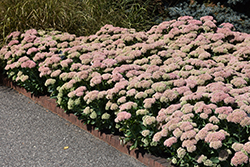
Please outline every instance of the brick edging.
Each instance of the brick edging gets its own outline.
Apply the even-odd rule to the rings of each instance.
[[[31,93],[26,91],[27,90],[15,84],[9,79],[4,77],[0,74],[0,79],[2,80],[2,84],[5,86],[10,87],[14,89],[18,92],[33,100],[36,103],[51,111],[66,120],[90,133],[101,140],[104,141],[118,150],[138,160],[149,167],[174,167],[170,162],[163,158],[157,157],[146,153],[146,154],[137,149],[130,151],[129,149],[130,145],[129,144],[123,145],[120,144],[119,136],[110,134],[102,133],[94,128],[94,126],[85,124],[80,120],[73,113],[69,114],[65,113],[63,109],[57,106],[56,100],[51,98],[47,96],[39,96],[39,97],[31,95]]]

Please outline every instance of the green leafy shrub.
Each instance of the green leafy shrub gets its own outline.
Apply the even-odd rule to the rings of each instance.
[[[58,105],[66,111],[76,114],[87,123],[93,124],[100,129],[110,129],[113,133],[116,129],[124,133],[122,139],[124,143],[129,142],[133,144],[131,148],[142,147],[154,154],[166,153],[176,166],[245,166],[249,163],[250,151],[250,140],[249,133],[250,123],[249,92],[250,77],[249,50],[250,35],[233,31],[233,25],[229,23],[224,23],[218,28],[215,24],[215,20],[209,15],[196,20],[189,16],[185,16],[174,20],[168,21],[152,27],[148,32],[137,32],[133,29],[122,28],[106,25],[93,35],[77,37],[68,33],[63,33],[56,31],[47,32],[43,31],[29,30],[24,33],[14,32],[8,36],[8,44],[0,50],[0,57],[7,75],[22,86],[33,85],[32,90],[44,83],[43,89],[51,93],[57,100]],[[31,73],[36,73],[38,77],[31,80]]]

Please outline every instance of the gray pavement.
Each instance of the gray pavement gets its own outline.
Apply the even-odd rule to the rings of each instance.
[[[111,146],[95,137],[85,131],[61,118],[50,111],[35,103],[30,99],[10,88],[0,85],[0,167],[31,167],[35,166],[54,167],[60,166],[67,167],[147,167],[132,157],[120,152]],[[68,147],[68,149],[64,149],[64,147]]]

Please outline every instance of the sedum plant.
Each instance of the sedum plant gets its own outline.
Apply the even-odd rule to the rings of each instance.
[[[109,25],[105,25],[94,35],[77,37],[74,35],[57,31],[43,31],[29,30],[24,33],[14,32],[8,36],[8,44],[0,50],[0,57],[7,75],[22,86],[31,86],[32,91],[49,92],[52,97],[56,99],[59,106],[67,111],[75,114],[89,124],[94,124],[99,130],[108,130],[113,133],[117,130],[124,134],[121,138],[123,143],[132,142],[131,150],[141,146],[151,153],[157,155],[165,154],[175,166],[246,166],[250,161],[250,140],[249,133],[250,123],[249,88],[250,80],[249,49],[250,35],[248,34],[234,31],[233,25],[229,23],[224,23],[217,27],[212,16],[205,16],[197,20],[188,15],[175,20],[167,21],[153,27],[148,31],[137,32],[133,29],[122,28]],[[36,74],[36,78],[32,78],[32,73]]]

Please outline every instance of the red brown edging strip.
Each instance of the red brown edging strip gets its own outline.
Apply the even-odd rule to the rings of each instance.
[[[64,112],[64,110],[59,107],[57,107],[57,104],[55,99],[50,99],[50,97],[46,96],[38,96],[40,97],[33,96],[23,88],[14,84],[11,80],[4,77],[0,74],[0,79],[2,80],[2,84],[8,87],[10,87],[14,89],[18,92],[33,100],[35,102],[63,118],[75,125],[104,141],[118,150],[138,160],[149,167],[174,167],[171,163],[166,160],[166,159],[154,156],[149,154],[145,154],[141,152],[137,149],[130,151],[129,149],[130,145],[129,144],[123,145],[120,144],[119,136],[108,134],[102,133],[97,130],[94,129],[94,126],[85,124],[80,120],[73,114],[68,114]]]

